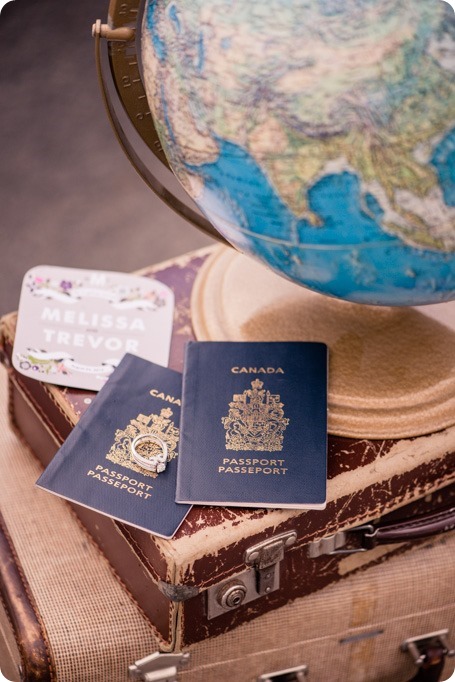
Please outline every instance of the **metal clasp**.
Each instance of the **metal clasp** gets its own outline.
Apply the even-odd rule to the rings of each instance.
[[[367,538],[371,539],[375,536],[376,530],[372,524],[368,524],[360,526],[344,531],[339,532],[325,537],[319,540],[309,543],[308,554],[309,558],[316,558],[323,555],[348,555],[367,551],[367,548],[363,546],[363,541]],[[347,548],[345,547],[349,540],[350,534],[362,533],[360,540],[360,546],[353,548]]]
[[[427,650],[431,648],[435,648],[439,646],[442,650],[442,656],[455,657],[455,650],[449,648],[447,637],[449,633],[449,629],[444,629],[439,631],[428,633],[415,637],[406,639],[400,646],[401,651],[410,653],[416,666],[421,667],[427,662]]]
[[[138,682],[177,682],[177,675],[180,668],[188,663],[190,655],[189,653],[168,654],[157,652],[137,661],[128,667],[128,676],[131,681]]]
[[[244,558],[245,563],[252,566],[256,569],[257,583],[257,591],[260,596],[267,594],[272,591],[275,581],[275,574],[280,563],[284,556],[284,549],[294,544],[297,538],[297,534],[294,530],[274,537],[250,547],[245,553]]]
[[[279,589],[280,581],[279,563],[284,557],[285,549],[294,544],[297,538],[297,531],[291,531],[273,537],[248,548],[244,555],[244,561],[247,566],[246,570],[231,577],[219,584],[210,586],[207,590],[207,616],[209,620],[224,614],[228,611],[239,607]]]

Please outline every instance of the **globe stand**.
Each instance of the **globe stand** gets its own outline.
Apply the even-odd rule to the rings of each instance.
[[[323,341],[330,347],[329,391],[329,432],[336,435],[360,438],[406,438],[438,431],[455,423],[455,302],[417,308],[397,308],[360,305],[327,297],[302,288],[282,278],[251,259],[225,247],[219,247],[209,259],[198,276],[192,298],[192,317],[197,340],[274,341]]]

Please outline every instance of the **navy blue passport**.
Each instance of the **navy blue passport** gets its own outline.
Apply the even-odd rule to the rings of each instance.
[[[178,502],[228,506],[315,509],[324,508],[326,503],[327,450],[327,347],[323,343],[303,342],[191,342],[187,345],[182,396],[181,437],[176,498]]]
[[[127,353],[36,483],[38,486],[71,501],[161,537],[172,537],[191,507],[175,504],[175,495],[182,379],[181,374]],[[145,469],[132,458],[131,445],[134,439],[142,434],[146,437],[138,442],[136,450],[144,459],[163,453],[165,442],[169,460],[164,471],[158,473]],[[148,433],[158,437],[148,440]]]

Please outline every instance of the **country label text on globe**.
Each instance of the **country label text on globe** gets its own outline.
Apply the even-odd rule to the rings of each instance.
[[[142,49],[146,89],[157,129],[170,165],[183,186],[212,223],[235,247],[263,262],[282,275],[316,291],[362,303],[389,305],[417,305],[455,298],[455,13],[447,3],[437,0],[258,0],[148,0],[143,26]]]

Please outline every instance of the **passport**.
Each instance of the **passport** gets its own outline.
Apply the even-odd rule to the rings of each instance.
[[[176,498],[177,502],[227,506],[317,509],[324,508],[326,503],[327,458],[327,376],[328,350],[326,344],[314,342],[191,342],[187,345],[182,390],[181,437]]]
[[[156,535],[167,538],[172,537],[189,511],[190,506],[176,504],[175,499],[182,378],[180,373],[130,354],[126,354],[74,428],[52,461],[37,481],[37,486],[66,499]],[[146,460],[167,450],[168,460],[165,469],[159,473],[146,469],[135,461],[132,455],[131,445],[140,436],[144,437],[135,450]]]

